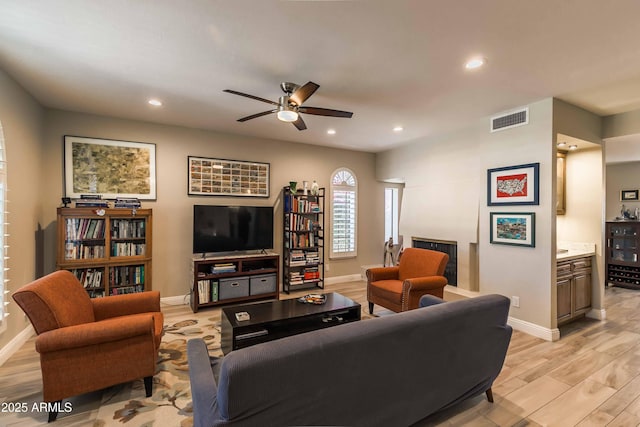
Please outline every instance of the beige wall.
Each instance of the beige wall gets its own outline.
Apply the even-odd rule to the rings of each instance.
[[[566,215],[557,215],[557,241],[596,243],[596,250],[595,265],[592,265],[592,307],[595,311],[604,309],[604,283],[605,277],[603,242],[603,201],[604,197],[603,178],[603,156],[601,147],[598,146],[590,149],[567,153],[566,161]]]
[[[153,289],[160,290],[163,297],[188,294],[191,276],[192,240],[192,213],[194,204],[251,204],[275,207],[275,251],[282,253],[282,219],[281,189],[290,181],[317,180],[320,186],[328,187],[330,174],[339,167],[347,167],[356,173],[358,180],[359,197],[358,214],[358,258],[328,261],[330,269],[326,277],[360,274],[360,266],[380,262],[384,239],[384,185],[376,181],[374,175],[374,154],[256,138],[244,137],[192,129],[54,110],[46,110],[44,132],[46,164],[43,169],[47,178],[43,183],[43,223],[46,228],[44,269],[48,272],[55,268],[55,213],[63,193],[63,135],[72,135],[154,143],[156,147],[157,177],[157,201],[143,201],[143,207],[153,208]],[[271,195],[270,199],[226,197],[187,197],[187,155],[266,162],[271,164]]]
[[[476,121],[460,132],[440,138],[425,139],[379,154],[376,169],[378,179],[402,179],[405,183],[400,232],[406,236],[414,235],[458,241],[459,263],[458,267],[459,287],[473,289],[475,274],[480,293],[494,293],[520,297],[520,308],[511,307],[510,316],[546,329],[554,327],[551,312],[551,265],[555,257],[551,242],[552,219],[555,208],[554,195],[555,153],[552,139],[552,100],[548,99],[530,105],[530,121],[528,125],[493,133],[489,133],[489,117]],[[540,204],[535,206],[520,206],[488,207],[486,192],[486,169],[540,162]],[[490,212],[536,212],[536,248],[529,248],[489,244],[489,232]],[[476,251],[479,264],[475,267]]]
[[[621,215],[621,205],[624,204],[626,209],[628,209],[633,213],[636,207],[640,208],[640,201],[626,201],[622,202],[620,199],[620,190],[635,190],[640,188],[640,162],[635,162],[611,164],[606,166],[606,209],[605,220],[612,220]]]
[[[8,211],[7,219],[10,223],[10,235],[8,239],[10,259],[7,264],[10,269],[7,273],[8,282],[8,290],[13,291],[22,285],[34,279],[36,275],[36,260],[39,255],[36,249],[37,232],[39,225],[39,217],[43,207],[41,187],[42,177],[41,135],[43,111],[39,104],[13,80],[0,69],[0,121],[4,135],[7,161]],[[11,302],[7,308],[9,315],[6,319],[7,328],[0,336],[0,349],[30,324],[19,308],[7,294],[6,299]]]
[[[596,243],[595,265],[592,265],[592,310],[600,312],[596,317],[604,314],[604,254],[602,250],[604,229],[603,208],[603,201],[605,197],[604,180],[604,165],[602,143],[603,118],[585,110],[554,98],[553,107],[553,133],[556,144],[558,134],[566,135],[593,144],[591,149],[568,153],[566,161],[566,214],[557,216],[553,236],[554,248],[557,240],[579,242]],[[556,295],[552,294],[553,317],[556,318]],[[552,275],[555,283],[556,272],[555,267]]]
[[[554,98],[553,103],[553,122],[554,136],[559,133],[600,145],[602,140],[601,134],[602,134],[603,119],[595,114],[560,100]]]
[[[609,116],[603,118],[602,139],[638,134],[640,133],[640,109],[628,112]]]

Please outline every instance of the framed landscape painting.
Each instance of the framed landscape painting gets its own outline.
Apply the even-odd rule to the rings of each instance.
[[[152,200],[156,200],[156,169],[155,144],[71,136],[66,135],[64,139],[64,154],[65,196],[71,198],[79,198],[84,194],[96,194],[105,199],[128,198],[134,198]]]
[[[490,243],[522,246],[535,247],[535,213],[502,213],[490,212]]]
[[[528,164],[490,169],[487,172],[487,202],[489,206],[500,205],[539,205],[539,163]]]

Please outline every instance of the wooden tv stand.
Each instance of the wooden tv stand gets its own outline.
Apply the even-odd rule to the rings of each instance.
[[[267,254],[253,254],[204,258],[196,257],[192,259],[193,281],[190,302],[192,310],[195,313],[201,308],[266,299],[278,299],[279,295],[278,277],[280,260],[277,254],[271,253]]]

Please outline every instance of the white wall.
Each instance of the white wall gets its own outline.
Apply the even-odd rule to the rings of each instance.
[[[479,265],[477,274],[479,291],[520,297],[520,308],[511,307],[510,316],[537,325],[546,330],[555,327],[551,312],[551,265],[555,258],[555,240],[552,247],[552,233],[555,207],[554,196],[555,156],[552,133],[552,98],[529,105],[530,121],[528,125],[493,133],[489,133],[489,117],[471,123],[464,130],[444,137],[418,140],[406,146],[379,153],[376,165],[377,179],[400,179],[405,182],[400,231],[405,236],[429,237],[458,241],[459,263],[458,267],[459,287],[472,290],[475,275],[473,259],[476,243]],[[533,206],[487,207],[487,169],[540,162],[540,204]],[[489,212],[534,212],[536,216],[536,248],[529,248],[489,244]]]

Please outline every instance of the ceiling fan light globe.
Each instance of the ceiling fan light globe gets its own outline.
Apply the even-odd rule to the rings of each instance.
[[[298,118],[298,114],[296,111],[288,110],[282,110],[277,112],[277,118],[282,121],[287,122],[293,122],[297,120]]]

